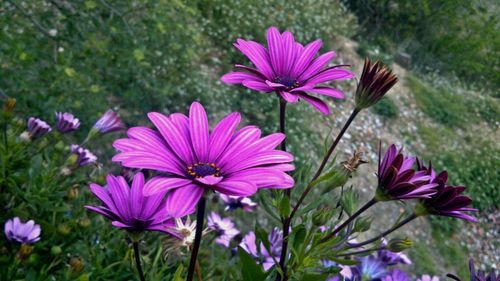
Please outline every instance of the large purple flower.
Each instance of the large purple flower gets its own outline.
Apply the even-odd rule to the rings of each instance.
[[[378,182],[377,199],[382,201],[385,200],[396,200],[420,198],[430,198],[430,196],[436,193],[435,188],[438,184],[429,182],[430,178],[431,178],[426,171],[417,171],[413,168],[416,158],[403,155],[402,153],[402,149],[398,150],[394,144],[389,147],[381,163],[380,162],[380,155],[379,157]]]
[[[276,27],[270,27],[267,32],[267,49],[257,42],[238,39],[234,46],[239,50],[254,64],[255,68],[245,66],[237,64],[236,67],[243,71],[228,73],[221,77],[222,81],[229,84],[241,84],[250,89],[265,92],[277,92],[286,102],[294,103],[301,99],[305,100],[324,114],[330,114],[328,106],[320,99],[308,94],[317,94],[337,98],[344,98],[343,93],[337,89],[319,85],[327,82],[352,78],[353,74],[337,65],[329,67],[326,65],[337,55],[332,50],[316,58],[315,57],[322,45],[321,40],[316,40],[304,46],[294,40],[292,33],[288,32],[281,34]]]
[[[40,226],[32,220],[27,221],[29,222],[23,223],[20,220],[18,216],[14,218],[9,220],[5,223],[4,230],[6,236],[9,241],[15,241],[21,243],[28,244],[32,244],[40,240],[40,236],[41,230]]]
[[[232,239],[240,233],[240,232],[235,226],[233,222],[230,218],[223,218],[218,214],[214,212],[210,212],[212,213],[208,217],[208,227],[216,233],[217,237],[215,241],[216,243],[228,248]]]
[[[156,231],[177,235],[172,229],[175,225],[174,219],[166,213],[164,198],[165,192],[158,193],[154,195],[147,197],[143,195],[145,180],[142,173],[138,173],[134,176],[131,188],[124,178],[120,176],[116,177],[112,175],[107,175],[107,186],[103,187],[96,184],[90,184],[90,191],[104,204],[101,206],[85,206],[85,208],[102,215],[112,221],[112,225],[116,227],[123,228],[131,232]]]
[[[238,196],[250,196],[260,188],[291,188],[294,184],[293,178],[285,173],[295,168],[289,163],[294,160],[291,154],[275,149],[285,138],[284,134],[277,133],[261,138],[261,131],[256,126],[247,126],[237,130],[240,119],[239,113],[232,113],[222,119],[210,132],[206,113],[201,103],[195,102],[191,105],[189,117],[177,112],[168,116],[157,113],[148,113],[149,118],[160,132],[143,127],[137,127],[127,130],[129,138],[116,140],[113,145],[122,152],[113,157],[113,161],[119,161],[125,167],[158,170],[162,175],[153,178],[146,184],[145,194],[150,195],[163,191],[171,191],[167,199],[167,212],[176,218],[193,212],[197,203],[206,189],[212,189],[227,195]]]

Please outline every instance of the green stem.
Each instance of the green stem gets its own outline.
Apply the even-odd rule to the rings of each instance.
[[[141,281],[145,281],[145,279],[141,264],[140,257],[139,243],[138,241],[134,241],[133,244],[135,260],[137,268],[138,273]]]
[[[197,257],[199,250],[201,242],[203,231],[203,227],[206,205],[206,200],[205,196],[202,196],[198,203],[197,208],[197,216],[195,238],[193,248],[191,254],[190,262],[188,270],[188,273],[186,281],[192,281],[193,279],[196,266]]]

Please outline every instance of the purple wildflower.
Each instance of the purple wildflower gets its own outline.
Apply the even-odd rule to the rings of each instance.
[[[262,242],[260,244],[257,248],[256,240],[256,236],[254,232],[250,232],[246,235],[245,235],[240,244],[240,247],[256,259],[263,266],[264,270],[268,270],[275,265],[275,259],[278,263],[280,259],[282,240],[283,242],[283,236],[282,231],[275,227],[268,236],[268,240],[270,244],[270,252],[267,250]]]
[[[405,272],[397,268],[392,270],[381,280],[384,281],[410,281],[410,279],[406,272]]]
[[[209,229],[213,230],[217,235],[215,242],[219,244],[228,248],[232,239],[240,233],[240,232],[235,226],[233,222],[230,218],[223,218],[218,214],[214,212],[210,212],[212,213],[208,216],[208,225]]]
[[[57,121],[56,128],[62,133],[66,133],[74,131],[78,129],[80,125],[80,122],[78,118],[75,118],[73,114],[65,112],[56,112],[56,117]]]
[[[350,266],[338,264],[332,261],[325,259],[321,261],[324,268],[328,268],[333,267],[339,268],[342,270],[338,274],[332,277],[330,277],[325,281],[334,281],[349,280],[353,280],[353,274]]]
[[[412,264],[412,262],[407,255],[406,255],[401,252],[393,252],[389,250],[385,249],[382,249],[377,252],[377,258],[384,263],[389,266],[400,264]],[[381,246],[386,248],[388,244],[386,239],[382,239]]]
[[[356,90],[355,97],[356,108],[360,110],[361,109],[367,108],[375,104],[382,99],[387,92],[397,83],[398,79],[387,66],[378,61],[373,66],[369,58],[365,58],[364,66],[362,74]]]
[[[480,270],[476,271],[475,268],[473,259],[470,259],[469,262],[470,280],[473,281],[500,281],[500,274],[497,275],[493,269],[492,268],[491,272],[487,275],[484,274],[486,273]],[[452,274],[447,274],[446,276],[453,279],[457,281],[461,281],[462,280],[458,277]]]
[[[41,137],[49,133],[52,129],[46,122],[40,119],[32,117],[30,117],[27,124],[28,126],[28,131],[30,136],[35,137]]]
[[[93,128],[97,130],[101,133],[104,134],[120,130],[125,129],[125,125],[122,122],[118,114],[112,110],[110,109],[94,124]]]
[[[82,167],[88,165],[97,161],[97,157],[91,152],[87,149],[75,144],[72,144],[70,148],[71,153],[75,154],[77,157],[76,164],[80,167]]]
[[[254,202],[248,197],[233,196],[229,196],[224,194],[219,194],[220,197],[224,202],[226,206],[225,209],[227,211],[231,211],[235,210],[239,208],[243,209],[245,211],[250,212],[254,210],[256,208],[257,204]]]
[[[40,240],[40,236],[41,230],[40,226],[32,220],[27,221],[29,222],[23,223],[20,221],[19,217],[17,217],[8,220],[5,224],[4,231],[6,236],[9,241],[14,241],[25,244],[32,244]]]
[[[85,206],[85,208],[102,215],[112,221],[112,225],[116,227],[123,228],[131,232],[154,231],[158,231],[171,234],[176,235],[171,229],[175,224],[174,219],[166,213],[164,198],[165,192],[160,193],[147,197],[143,195],[145,180],[142,173],[137,173],[134,177],[131,188],[124,178],[120,176],[116,177],[112,175],[107,175],[107,187],[102,187],[96,184],[90,184],[90,191],[104,204],[101,206]]]
[[[440,280],[438,276],[434,276],[430,277],[432,276],[425,274],[423,275],[422,276],[422,277],[417,279],[417,281],[438,281]]]
[[[206,189],[212,189],[226,195],[237,196],[250,196],[260,188],[291,188],[295,181],[285,172],[295,169],[290,163],[293,159],[292,154],[275,149],[285,138],[284,134],[277,133],[261,138],[261,132],[256,126],[246,126],[239,130],[235,130],[240,121],[240,113],[232,113],[221,120],[210,133],[206,112],[200,103],[194,102],[191,106],[188,117],[180,113],[176,113],[166,116],[159,113],[148,113],[149,118],[160,132],[143,127],[136,127],[128,130],[128,138],[116,140],[113,144],[121,153],[113,157],[113,161],[121,162],[124,167],[158,170],[164,173],[160,176],[155,177],[149,181],[145,188],[145,194],[150,195],[163,191],[171,191],[167,199],[167,210],[173,217],[180,217],[193,212],[197,203]]]
[[[385,154],[381,164],[380,161],[380,151],[379,154],[378,182],[377,198],[379,201],[392,200],[412,199],[417,198],[430,198],[430,196],[436,193],[435,188],[437,184],[429,182],[430,178],[426,171],[416,171],[412,168],[415,162],[415,158],[406,156],[402,154],[402,149],[398,150],[394,144],[392,144]]]
[[[381,261],[373,256],[367,256],[365,257],[359,258],[359,263],[353,268],[353,275],[355,280],[366,280],[381,279],[386,275],[386,271],[385,264]]]
[[[241,84],[250,89],[265,92],[277,92],[286,102],[294,103],[301,99],[305,100],[324,114],[329,114],[330,110],[324,101],[308,94],[317,94],[341,99],[345,96],[339,89],[317,85],[332,81],[349,79],[353,77],[353,73],[341,68],[342,64],[324,68],[337,55],[332,50],[316,58],[315,57],[322,45],[321,40],[316,40],[304,46],[296,42],[292,34],[288,31],[281,34],[276,27],[270,27],[267,32],[268,49],[256,42],[238,39],[234,46],[240,51],[254,64],[255,68],[237,64],[235,67],[243,70],[239,72],[230,72],[221,77],[222,81],[229,84]]]
[[[430,176],[430,181],[436,185],[437,193],[422,201],[423,206],[426,213],[442,216],[454,217],[473,222],[478,220],[464,212],[475,212],[479,210],[473,208],[467,207],[472,203],[472,199],[467,196],[461,195],[465,190],[465,186],[453,186],[447,184],[448,178],[448,174],[445,170],[438,174],[432,169],[432,165],[430,163],[428,168],[424,166],[419,161],[419,167],[421,171],[427,172]]]

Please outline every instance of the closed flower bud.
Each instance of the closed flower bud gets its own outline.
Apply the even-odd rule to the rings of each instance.
[[[71,231],[71,227],[67,224],[61,224],[57,229],[58,233],[65,236],[66,235],[68,235]]]
[[[356,150],[351,158],[337,165],[329,171],[317,179],[313,184],[315,185],[322,182],[327,186],[323,193],[327,193],[338,187],[345,185],[352,174],[357,171],[358,167],[362,164],[367,163],[362,157],[364,152],[362,148]]]
[[[7,98],[4,104],[4,109],[5,111],[10,113],[13,112],[14,109],[16,104],[16,99],[14,98]]]
[[[79,226],[84,228],[88,227],[91,223],[90,219],[86,218],[83,218],[78,221]]]
[[[29,245],[30,244],[25,244],[23,243],[20,248],[18,252],[18,258],[22,260],[25,260],[30,256],[33,251],[33,246]]]
[[[85,264],[84,260],[81,257],[77,256],[73,256],[75,257],[71,257],[69,264],[70,264],[70,270],[72,274],[76,275],[80,273],[84,268]]]
[[[73,200],[77,198],[79,193],[79,190],[77,185],[75,185],[71,187],[68,192],[67,197],[69,200]]]
[[[358,111],[369,107],[375,104],[382,99],[387,92],[399,81],[390,68],[379,61],[375,62],[373,65],[369,58],[365,58],[364,66],[360,80],[355,93],[355,104]]]
[[[392,239],[388,242],[387,247],[387,249],[391,251],[396,253],[409,249],[413,246],[413,242],[411,240],[407,239]]]
[[[354,232],[364,232],[369,230],[371,226],[372,220],[370,217],[362,217],[360,218],[355,221]]]
[[[51,254],[57,256],[55,255],[60,255],[62,253],[62,249],[61,247],[56,245],[56,246],[51,247]]]
[[[331,211],[325,208],[322,208],[315,211],[312,217],[312,220],[314,225],[319,227],[324,225],[328,222],[332,215]]]

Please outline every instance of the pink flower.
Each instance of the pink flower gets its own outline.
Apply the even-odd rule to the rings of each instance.
[[[233,222],[230,218],[223,218],[218,214],[214,212],[210,212],[212,213],[208,216],[208,228],[215,232],[217,234],[216,243],[228,248],[232,239],[240,233],[240,232],[235,226]]]
[[[294,157],[289,153],[274,149],[286,138],[284,134],[277,133],[261,138],[261,132],[256,126],[247,126],[237,130],[240,120],[240,113],[231,113],[223,119],[210,131],[206,113],[201,103],[195,102],[190,106],[189,117],[178,112],[168,116],[153,112],[147,115],[159,131],[143,127],[137,127],[127,130],[128,138],[116,140],[113,145],[121,152],[113,157],[113,161],[121,162],[124,167],[156,170],[162,174],[151,179],[145,186],[145,195],[151,195],[164,191],[170,191],[167,201],[167,212],[176,218],[194,212],[196,205],[206,189],[214,190],[226,195],[237,196],[250,196],[260,188],[291,188],[295,182],[286,172],[295,169],[291,163]]]
[[[330,81],[350,79],[354,76],[350,71],[340,68],[342,65],[326,67],[330,60],[336,56],[335,52],[331,51],[314,58],[322,45],[321,40],[316,40],[304,46],[296,42],[292,34],[288,31],[281,34],[276,27],[270,27],[267,32],[268,49],[256,42],[238,39],[234,46],[244,54],[255,66],[254,68],[237,64],[236,67],[243,71],[237,72],[230,72],[221,77],[222,81],[229,84],[241,84],[250,89],[265,92],[276,92],[285,100],[290,103],[295,103],[301,98],[326,115],[330,113],[328,106],[320,99],[309,94],[317,94],[337,98],[343,98],[344,94],[338,89],[319,85]]]

